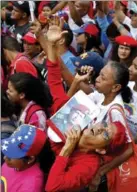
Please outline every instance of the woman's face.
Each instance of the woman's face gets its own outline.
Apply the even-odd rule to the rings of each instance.
[[[123,60],[127,59],[130,55],[131,51],[131,48],[126,46],[120,45],[119,44],[118,51],[118,57]]]
[[[91,126],[83,131],[83,133],[80,139],[79,146],[82,148],[88,149],[90,152],[90,150],[92,151],[96,149],[104,148],[108,145],[109,145],[110,142],[114,136],[116,131],[116,126],[112,124],[107,125],[107,124],[100,123],[98,124],[94,125],[96,126]]]
[[[11,82],[9,80],[8,84],[7,95],[10,101],[14,103],[19,103],[20,99],[20,95],[15,88]]]
[[[134,81],[137,82],[137,56],[133,61],[132,65],[129,67],[129,69],[130,81]]]
[[[42,12],[43,15],[47,17],[50,16],[51,12],[51,8],[47,6],[44,6]]]
[[[102,93],[106,95],[107,94],[111,93],[114,85],[115,85],[115,81],[113,76],[114,72],[114,70],[108,63],[100,72],[100,73],[96,80],[95,85],[96,88],[99,93]]]

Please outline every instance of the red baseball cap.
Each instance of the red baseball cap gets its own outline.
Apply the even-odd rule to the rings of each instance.
[[[120,45],[122,45],[132,47],[137,47],[137,42],[133,37],[121,35],[122,36],[119,36],[115,38],[115,42]]]
[[[33,44],[37,43],[37,40],[34,34],[30,32],[29,32],[25,34],[22,39],[31,44]]]
[[[99,32],[99,30],[95,24],[84,24],[84,25],[79,28],[80,29],[74,30],[72,31],[75,33],[80,34],[84,33],[88,33],[89,35],[98,36]]]

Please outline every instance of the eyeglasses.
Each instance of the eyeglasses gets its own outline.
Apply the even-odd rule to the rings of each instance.
[[[107,131],[105,130],[103,134],[103,136],[105,140],[109,140],[109,135]],[[102,123],[103,123],[104,128],[108,127],[108,126],[107,122],[103,121]]]

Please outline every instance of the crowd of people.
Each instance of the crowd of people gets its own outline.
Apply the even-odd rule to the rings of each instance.
[[[1,183],[2,191],[15,192],[100,192],[137,192],[137,97],[137,1],[86,1],[76,0],[74,1],[30,1],[8,1],[2,2],[1,15],[1,117],[1,160],[2,172]],[[58,134],[52,127],[50,118],[80,90],[82,90],[92,102],[94,102],[100,112],[89,125],[82,130],[79,124],[78,115],[73,118],[73,126],[65,134],[65,142],[61,140]],[[73,113],[80,113],[79,109],[73,106]],[[93,106],[88,106],[90,110]],[[62,126],[61,121],[58,126]],[[70,122],[73,116],[70,116]]]

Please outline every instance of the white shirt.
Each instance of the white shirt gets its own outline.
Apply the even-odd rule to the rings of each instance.
[[[68,23],[71,30],[76,30],[80,28],[81,27],[77,25],[71,17],[70,13],[68,11],[69,20],[68,18]],[[95,24],[95,21],[88,16],[88,14],[86,14],[86,15],[82,17],[83,23],[87,23],[91,22]]]
[[[131,131],[131,132],[134,136],[137,135],[137,92],[133,90],[133,88],[135,84],[134,82],[129,82],[128,86],[129,86],[132,92],[132,101],[129,103],[124,103],[126,117],[128,122],[129,127]]]
[[[126,127],[126,123],[124,118],[121,112],[117,109],[113,109],[111,112],[111,119],[110,121],[110,116],[108,115],[107,114],[109,110],[114,104],[118,104],[119,105],[123,108],[124,108],[124,106],[122,98],[120,94],[117,95],[113,101],[109,104],[104,106],[103,104],[102,106],[102,104],[104,100],[104,95],[99,93],[96,91],[94,92],[89,95],[90,99],[92,99],[100,109],[100,114],[97,116],[95,122],[94,120],[94,124],[98,123],[103,121],[105,116],[106,116],[106,117],[105,121],[109,123],[112,122],[118,121],[120,122]],[[131,142],[131,138],[130,137],[127,129],[126,128],[127,141],[127,142]]]
[[[133,35],[131,36],[137,40],[137,28],[133,28],[131,24],[131,19],[130,18],[126,16],[123,22],[123,24],[127,24],[125,25],[129,26],[131,35]]]

